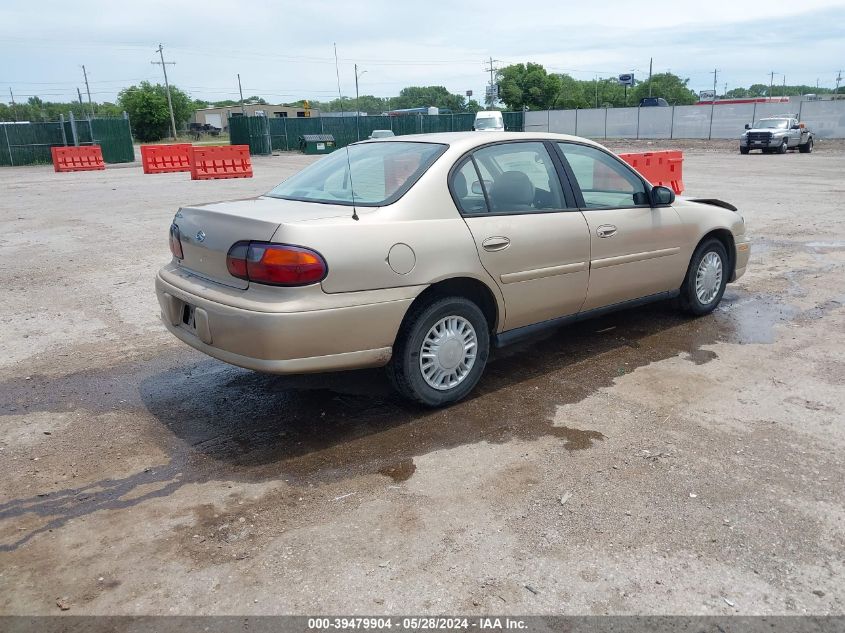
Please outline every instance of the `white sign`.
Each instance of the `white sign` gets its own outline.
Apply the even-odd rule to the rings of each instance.
[[[713,90],[702,90],[699,94],[699,101],[711,101],[715,100],[716,96],[716,92]]]
[[[498,97],[499,89],[498,84],[494,84],[486,86],[486,97]]]
[[[618,77],[618,82],[620,85],[633,86],[634,84],[634,74],[630,73],[620,74]]]

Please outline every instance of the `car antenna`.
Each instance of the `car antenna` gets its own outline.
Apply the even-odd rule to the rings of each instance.
[[[356,208],[355,203],[354,184],[352,178],[351,163],[349,153],[348,143],[345,147],[351,194],[353,210],[352,219],[358,221],[359,219]],[[338,60],[337,53],[336,43],[334,43],[334,52],[336,72],[337,83],[339,98],[341,109],[341,121],[344,121],[345,117],[343,106],[343,99],[340,86]]]

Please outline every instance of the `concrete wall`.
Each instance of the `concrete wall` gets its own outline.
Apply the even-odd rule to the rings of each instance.
[[[763,117],[795,113],[820,138],[845,138],[845,100],[827,100],[790,103],[717,105],[712,107],[699,105],[667,107],[590,109],[574,110],[530,111],[525,114],[525,131],[549,131],[593,138],[696,139],[716,138],[721,139],[738,138],[746,124]]]

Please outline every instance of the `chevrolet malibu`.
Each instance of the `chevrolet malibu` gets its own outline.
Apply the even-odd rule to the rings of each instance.
[[[384,366],[391,383],[403,396],[428,406],[443,406],[465,397],[480,380],[492,346],[501,346],[542,330],[612,311],[672,297],[691,315],[707,315],[720,303],[726,285],[744,274],[751,249],[742,216],[730,204],[714,199],[678,199],[670,189],[652,185],[604,147],[583,138],[551,134],[501,133],[494,138],[469,132],[398,137],[360,142],[326,156],[257,198],[180,208],[170,228],[171,261],[157,273],[156,289],[165,325],[178,339],[213,357],[248,369],[283,374],[330,371]]]

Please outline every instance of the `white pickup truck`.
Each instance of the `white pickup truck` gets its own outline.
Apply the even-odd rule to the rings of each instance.
[[[789,150],[797,149],[802,153],[813,152],[814,134],[794,117],[790,116],[779,116],[760,119],[752,125],[746,124],[745,131],[740,138],[740,154],[748,154],[750,150],[759,149],[764,153],[785,153]]]

